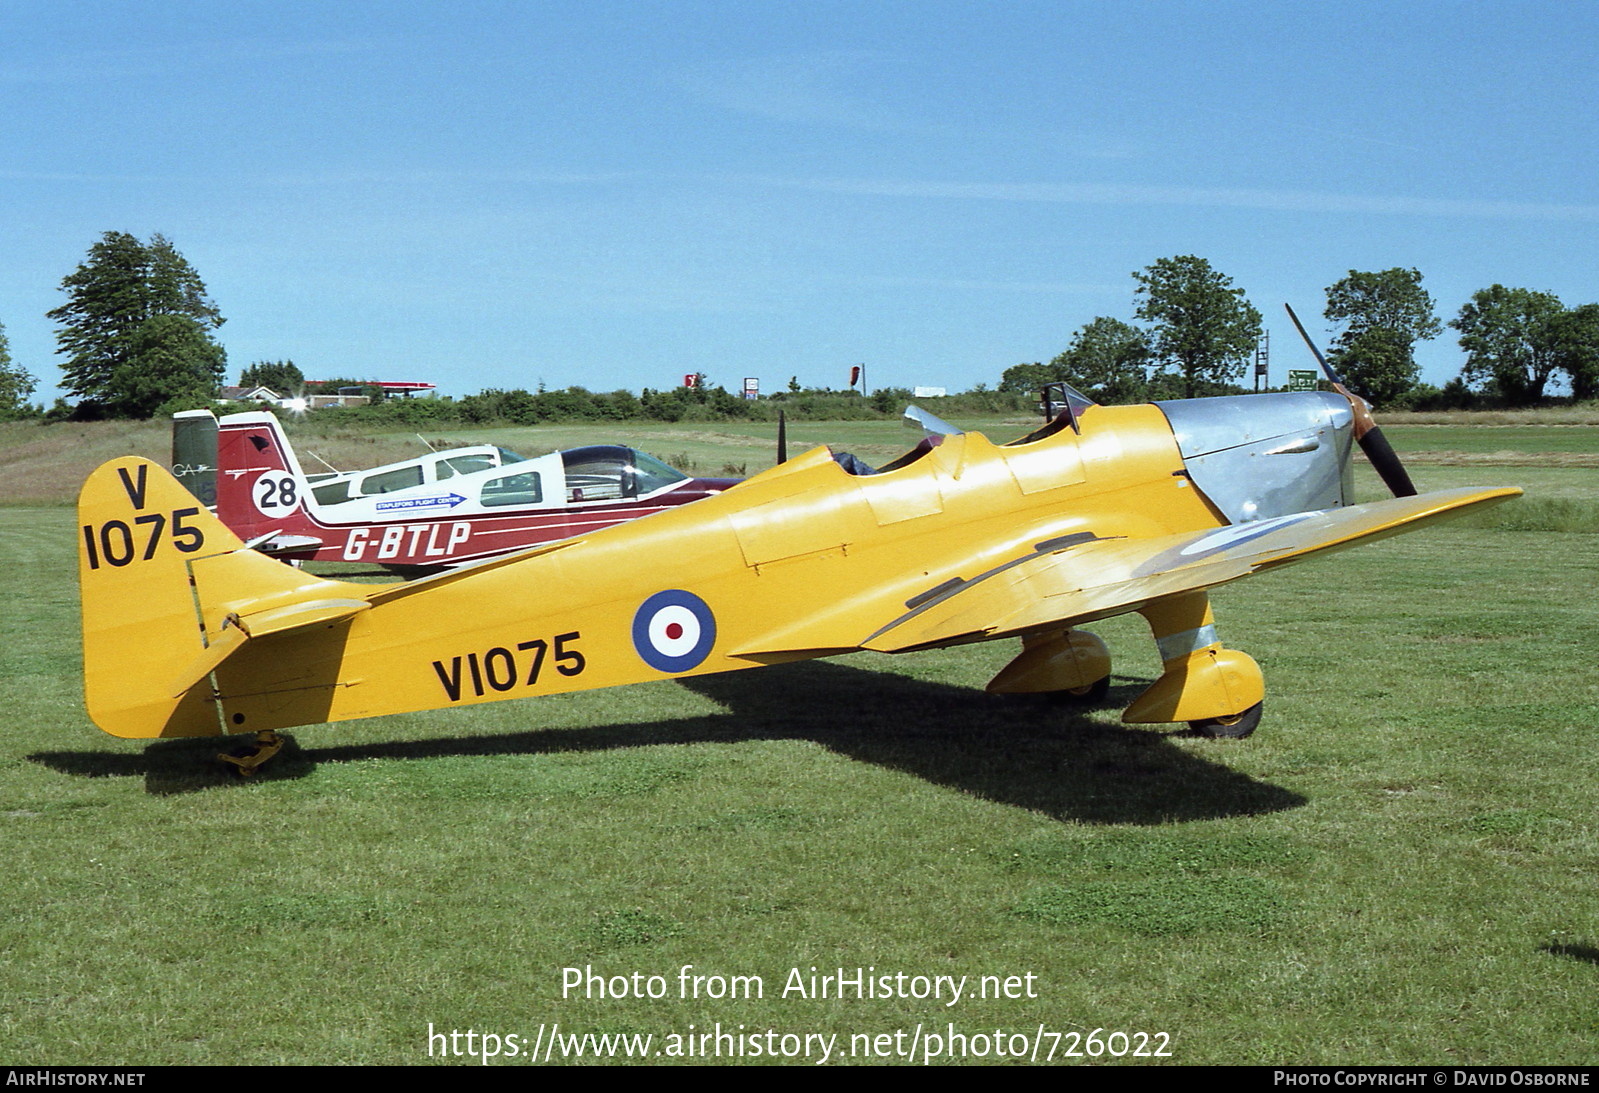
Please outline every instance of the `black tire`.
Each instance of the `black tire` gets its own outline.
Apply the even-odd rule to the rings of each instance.
[[[1263,703],[1258,703],[1240,714],[1230,717],[1215,718],[1189,722],[1190,729],[1197,735],[1209,738],[1226,739],[1242,739],[1251,735],[1259,725],[1263,710]]]
[[[1108,675],[1085,687],[1051,692],[1051,697],[1065,704],[1076,706],[1085,706],[1096,705],[1104,701],[1110,689],[1110,677]]]

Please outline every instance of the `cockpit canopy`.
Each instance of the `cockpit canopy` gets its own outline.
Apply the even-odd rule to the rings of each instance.
[[[574,502],[625,499],[645,495],[686,480],[690,477],[645,453],[628,447],[613,445],[594,445],[563,451],[562,457],[569,500]]]

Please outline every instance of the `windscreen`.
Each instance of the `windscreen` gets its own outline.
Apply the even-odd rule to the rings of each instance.
[[[628,499],[652,492],[687,479],[686,475],[651,456],[623,446],[603,445],[574,449],[562,453],[569,499],[573,502]]]

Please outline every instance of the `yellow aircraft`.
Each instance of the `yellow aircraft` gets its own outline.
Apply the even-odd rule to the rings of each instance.
[[[406,584],[367,585],[314,577],[250,550],[158,465],[135,457],[110,461],[91,474],[79,496],[79,544],[87,709],[102,730],[127,739],[257,733],[255,753],[234,761],[247,773],[276,752],[286,727],[744,669],[865,650],[898,653],[997,639],[1019,640],[1022,650],[988,685],[992,692],[1063,692],[1091,702],[1107,693],[1111,662],[1103,642],[1079,625],[1135,610],[1150,622],[1164,671],[1121,715],[1126,723],[1189,723],[1203,735],[1245,737],[1260,720],[1263,674],[1249,655],[1223,647],[1213,623],[1208,588],[1519,495],[1519,489],[1460,489],[1350,505],[1350,456],[1365,404],[1336,392],[1274,394],[1103,407],[1070,392],[1061,413],[1035,433],[1001,446],[975,432],[931,438],[877,471],[820,447],[693,505]]]

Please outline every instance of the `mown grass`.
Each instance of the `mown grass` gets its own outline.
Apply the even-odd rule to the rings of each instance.
[[[892,659],[866,655],[715,677],[303,729],[255,782],[233,780],[213,763],[216,741],[126,742],[101,735],[81,711],[71,513],[58,507],[0,508],[0,561],[11,576],[1,627],[0,825],[6,882],[0,894],[0,1054],[21,1063],[428,1063],[426,1027],[534,1035],[542,1021],[573,1031],[681,1032],[715,1025],[849,1035],[926,1028],[1170,1032],[1174,1063],[1590,1063],[1599,1026],[1599,912],[1592,881],[1599,864],[1599,673],[1594,666],[1599,555],[1590,533],[1445,525],[1220,589],[1214,598],[1222,637],[1258,658],[1268,677],[1267,719],[1247,742],[1120,727],[1115,712],[1159,671],[1146,631],[1135,617],[1097,625],[1117,657],[1110,709],[1087,711],[984,695],[981,685],[1013,652],[994,643]],[[932,975],[1036,975],[1037,997],[935,1001],[782,997],[790,968]],[[665,975],[668,1000],[561,997],[562,968]],[[676,998],[679,967],[763,977],[764,998]],[[1534,469],[1555,476],[1577,506],[1599,505],[1580,468],[1516,468],[1475,475],[1485,485]],[[1434,466],[1417,473],[1426,488],[1464,483],[1474,468]]]
[[[1589,401],[1583,403],[1525,409],[1425,411],[1400,412],[1379,410],[1378,415],[1383,423],[1398,426],[1419,424],[1428,425],[1462,425],[1474,427],[1497,427],[1527,425],[1584,426],[1599,426],[1599,402]]]

